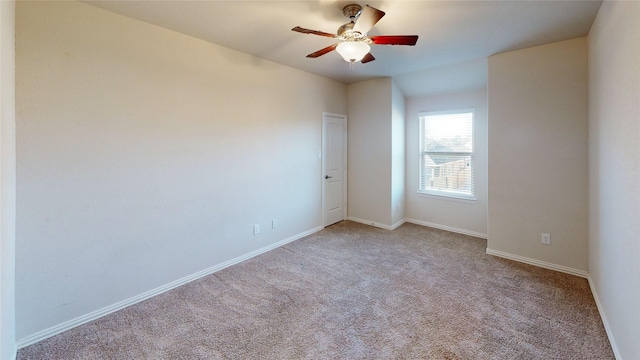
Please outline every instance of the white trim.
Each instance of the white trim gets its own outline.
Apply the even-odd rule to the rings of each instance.
[[[451,114],[470,113],[474,113],[475,115],[476,109],[477,108],[465,108],[461,109],[456,109],[437,111],[420,111],[418,112],[418,116],[427,116],[446,115]]]
[[[477,172],[475,164],[476,146],[476,108],[467,108],[465,109],[455,109],[440,111],[421,111],[418,113],[419,123],[419,166],[418,194],[429,195],[460,200],[476,201],[476,180]],[[425,130],[424,128],[426,119],[424,118],[433,116],[466,114],[471,113],[471,128],[472,148],[470,152],[459,153],[455,152],[444,152],[444,153],[470,156],[472,165],[471,170],[471,193],[467,194],[437,189],[422,188],[421,180],[423,177],[422,155],[426,153],[434,153],[429,151],[424,150]]]
[[[394,230],[400,226],[405,223],[410,223],[414,224],[438,229],[452,232],[484,239],[487,239],[487,234],[472,231],[448,226],[427,222],[414,219],[406,218],[399,221],[391,225],[386,224],[364,219],[357,218],[353,217],[347,217],[346,220],[364,224],[388,230]]]
[[[440,200],[460,202],[464,203],[475,204],[478,202],[476,197],[472,196],[467,197],[460,195],[461,196],[448,195],[452,192],[447,193],[442,191],[426,190],[418,190],[417,192],[418,196],[432,198]]]
[[[410,219],[405,219],[405,222],[411,223],[415,224],[434,228],[461,234],[480,238],[484,239],[488,239],[487,234],[473,231],[454,227],[443,225],[438,224],[409,218]]]
[[[86,323],[140,302],[158,295],[185,284],[249,259],[319,231],[324,228],[320,226],[292,236],[280,241],[227,261],[166,284],[157,288],[151,290],[130,298],[57,325],[17,340],[16,344],[18,348],[22,348]]]
[[[602,321],[609,341],[616,359],[622,359],[622,356],[621,356],[615,341],[613,335],[611,328],[605,314],[603,306],[600,300],[593,281],[591,277],[587,274],[587,279],[592,293],[599,313]]]
[[[401,225],[401,223],[400,222],[393,225],[390,225],[377,222],[369,220],[352,217],[347,217],[346,220],[347,220],[368,225],[388,230],[392,230]]]
[[[500,251],[487,248],[486,251],[487,254],[532,265],[565,273],[585,278],[588,278],[588,273],[585,271],[573,268],[538,260]]]
[[[405,219],[403,219],[399,221],[392,225],[391,225],[390,229],[393,230],[394,230],[400,226],[405,223]]]
[[[335,113],[327,112],[322,112],[323,117],[326,116],[328,116],[338,118],[345,118],[346,120],[346,115],[344,114]]]
[[[520,262],[581,277],[587,279],[596,303],[597,308],[605,328],[608,338],[613,350],[616,359],[622,359],[613,337],[609,323],[606,317],[601,303],[592,280],[588,273],[584,271],[568,267],[537,260],[508,253],[487,248],[486,251],[487,254]],[[413,219],[404,219],[391,226],[384,224],[362,219],[347,216],[347,220],[356,222],[389,230],[393,230],[406,222],[418,225],[430,227],[485,239],[488,238],[487,234],[461,229]]]

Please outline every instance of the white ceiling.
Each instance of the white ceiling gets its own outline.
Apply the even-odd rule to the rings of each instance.
[[[394,76],[405,95],[416,96],[447,91],[441,87],[455,87],[456,81],[473,84],[486,80],[486,58],[493,54],[584,36],[588,33],[602,1],[543,1],[434,1],[396,0],[361,2],[387,12],[368,35],[420,35],[416,47],[373,45],[371,51],[377,60],[366,64],[357,63],[352,71],[335,51],[315,59],[306,58],[307,54],[328,46],[336,41],[330,38],[292,32],[291,28],[298,26],[332,33],[349,20],[342,15],[342,6],[356,1],[317,0],[299,1],[212,1],[166,0],[162,1],[84,1],[95,6],[295,68],[348,83],[384,76]],[[459,72],[454,64],[462,64]],[[442,76],[447,73],[452,74],[453,78]]]

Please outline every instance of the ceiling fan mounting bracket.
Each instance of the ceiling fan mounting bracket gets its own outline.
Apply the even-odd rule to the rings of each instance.
[[[343,15],[351,20],[351,22],[355,22],[355,21],[362,11],[362,7],[360,5],[356,4],[350,4],[343,7]]]

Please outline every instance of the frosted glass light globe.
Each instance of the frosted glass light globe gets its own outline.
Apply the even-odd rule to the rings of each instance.
[[[352,41],[347,41],[339,43],[336,50],[342,57],[345,61],[353,63],[353,62],[360,61],[370,50],[370,46],[364,42]]]

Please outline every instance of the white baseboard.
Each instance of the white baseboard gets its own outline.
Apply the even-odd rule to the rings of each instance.
[[[347,217],[346,220],[352,221],[388,230],[393,230],[397,228],[406,222],[409,223],[425,226],[461,234],[480,238],[487,239],[487,234],[472,231],[438,224],[423,221],[414,219],[403,219],[391,225],[381,223],[369,220],[353,217]]]
[[[452,232],[470,236],[486,239],[488,238],[487,234],[482,233],[454,227],[443,225],[438,224],[409,218],[404,220],[406,222],[419,225],[430,227],[438,229]]]
[[[17,340],[14,349],[14,354],[17,354],[17,350],[99,318],[173,289],[190,282],[274,249],[319,231],[324,227],[318,227],[290,237],[270,245],[203,270],[133,297],[79,317]],[[580,270],[541,261],[487,248],[486,253],[492,255],[537,266],[586,278],[588,281],[616,359],[622,359],[613,337],[612,332],[593,282],[587,272]],[[404,219],[392,225],[384,224],[357,218],[347,217],[348,220],[389,230],[393,230],[406,222],[458,233],[486,239],[488,235],[475,232],[412,219]]]
[[[310,230],[295,235],[267,246],[195,273],[138,295],[68,321],[17,340],[16,344],[17,348],[22,348],[81,325],[122,309],[158,295],[195,280],[244,261],[319,231],[324,227],[317,227]]]
[[[400,222],[393,225],[390,225],[368,220],[352,217],[347,217],[346,220],[347,220],[364,224],[384,229],[388,230],[392,230],[396,228],[401,225],[404,221],[404,220]]]
[[[393,230],[394,230],[400,226],[405,223],[405,219],[403,219],[399,221],[392,225],[390,229]]]
[[[592,279],[590,276],[586,276],[592,293],[599,313],[602,321],[609,341],[616,359],[622,359],[619,351],[613,336],[609,323],[605,314],[603,306],[600,300],[594,284]]]
[[[585,278],[587,279],[597,307],[600,317],[602,321],[609,341],[616,359],[622,359],[615,341],[601,302],[592,279],[589,274],[585,271],[537,260],[487,248],[486,253],[492,255],[520,262],[557,271]]]
[[[588,278],[588,273],[585,271],[573,268],[555,264],[535,259],[524,257],[522,256],[487,248],[486,251],[487,254],[532,265],[565,273],[585,278]]]

